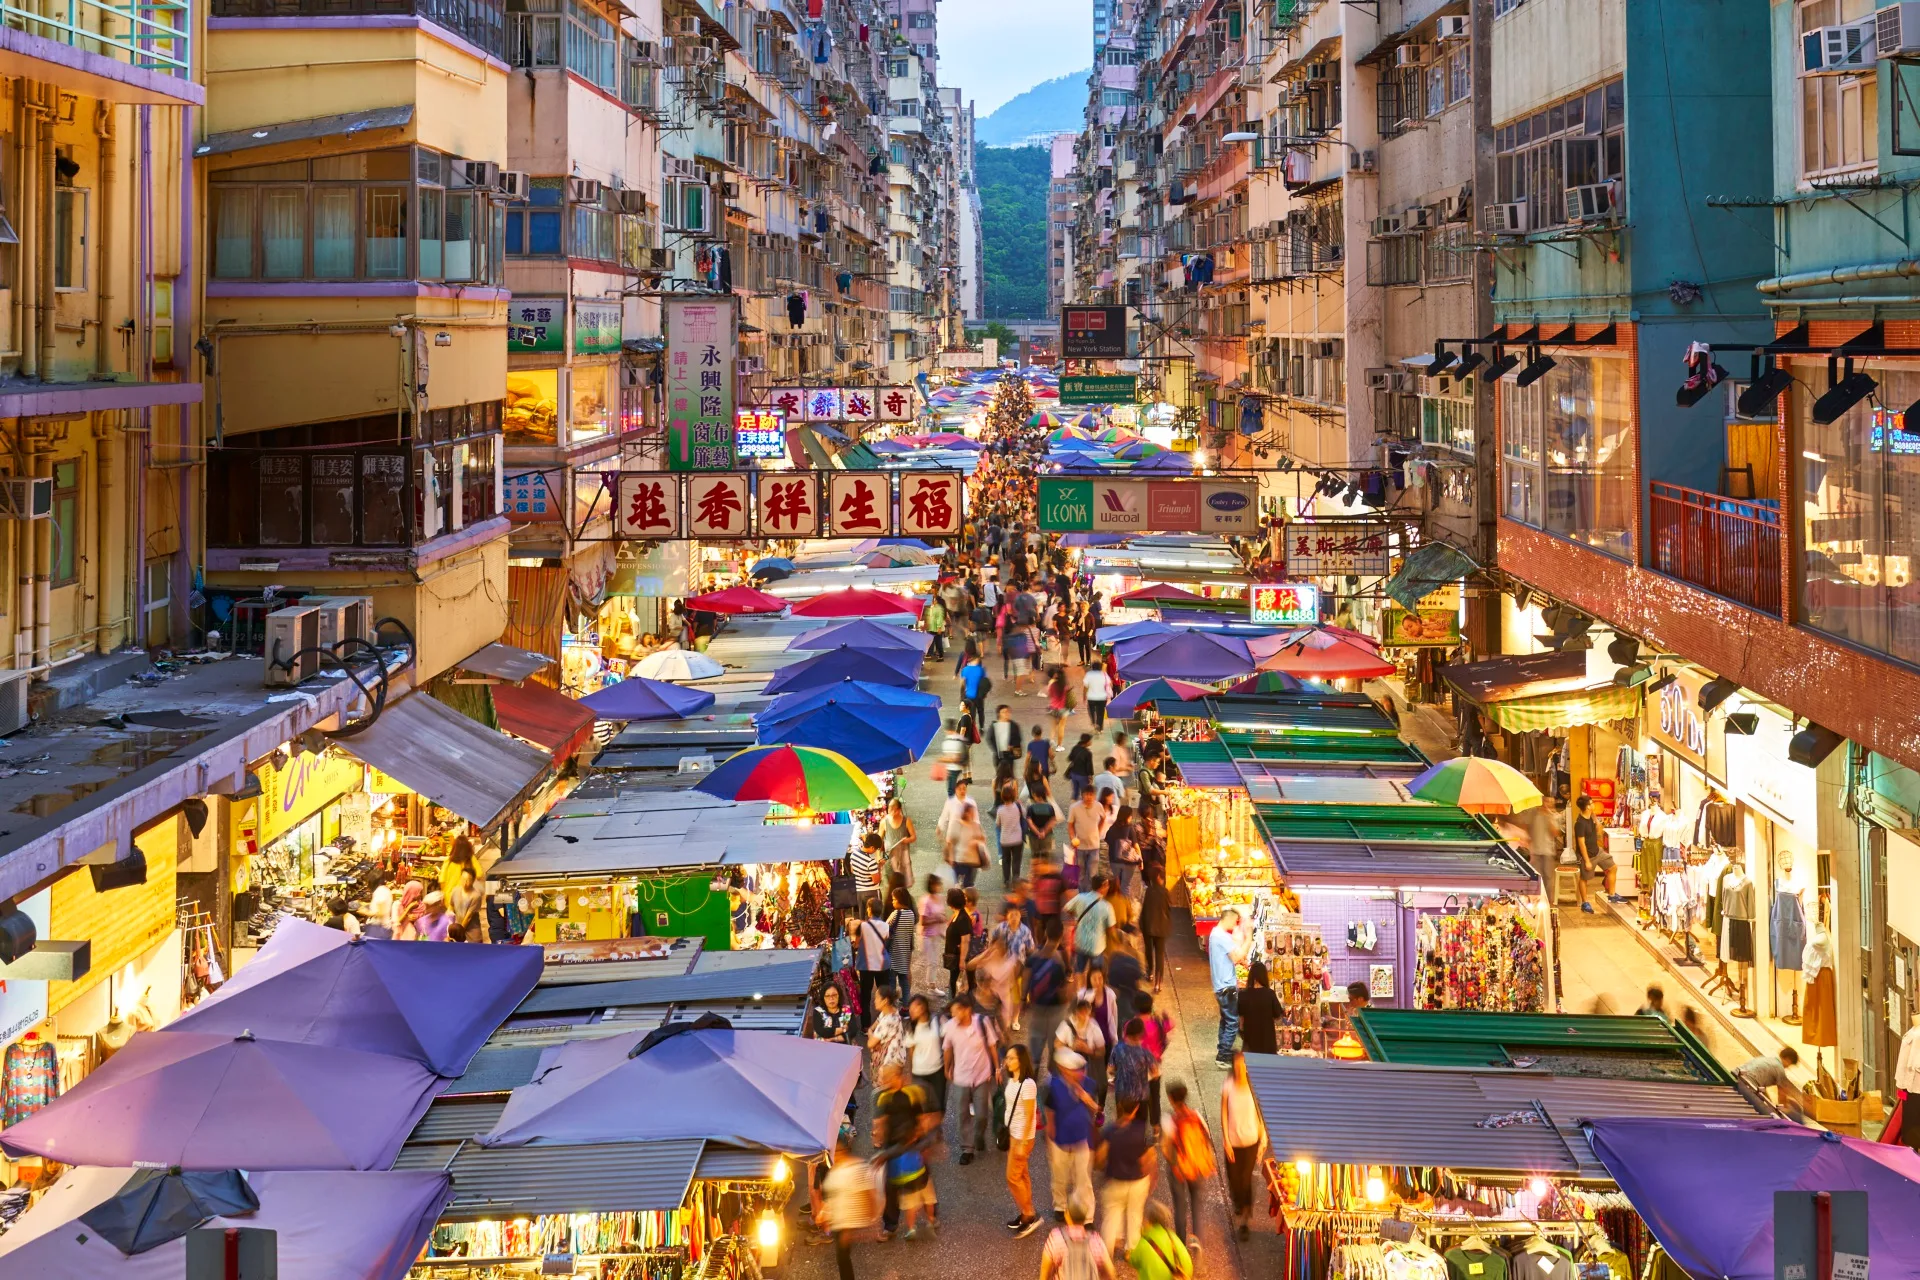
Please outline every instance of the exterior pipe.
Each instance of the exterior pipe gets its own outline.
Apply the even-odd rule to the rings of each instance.
[[[115,242],[111,230],[115,207],[114,203],[117,159],[115,106],[111,103],[97,103],[95,129],[99,142],[99,204],[97,218],[99,244],[96,295],[96,372],[103,375],[111,372],[113,260],[112,250]]]
[[[58,110],[58,90],[50,85],[45,87],[47,102],[41,111],[38,124],[39,151],[36,175],[41,191],[39,240],[42,258],[39,276],[40,321],[38,339],[40,377],[51,382],[55,372],[57,299],[55,270],[57,225],[56,208],[56,152],[53,139],[55,118]]]
[[[17,173],[20,202],[21,224],[16,230],[19,269],[16,287],[23,326],[15,336],[15,346],[21,351],[21,376],[31,378],[39,377],[39,274],[45,264],[39,252],[40,184],[38,180],[39,145],[37,87],[24,78],[15,83],[20,120],[21,160]]]
[[[1861,295],[1800,299],[1784,299],[1770,300],[1766,305],[1780,311],[1827,309],[1846,307],[1920,307],[1920,294],[1912,295]]]
[[[32,521],[34,545],[33,564],[33,660],[35,664],[44,664],[49,660],[51,645],[50,597],[53,562],[53,522],[50,518]],[[51,478],[53,471],[53,458],[42,449],[33,455],[33,475],[38,478]]]
[[[111,427],[102,425],[98,430],[95,441],[96,453],[96,520],[94,565],[96,618],[104,617],[107,612],[111,534],[113,503],[113,444],[116,433]],[[104,653],[112,652],[113,641],[104,628],[96,636],[99,652]],[[107,345],[105,338],[107,330],[100,331],[102,349]],[[138,572],[137,564],[129,567],[128,572]],[[128,411],[121,410],[115,416],[124,417]]]
[[[1822,270],[1784,275],[1762,280],[1756,285],[1757,291],[1768,295],[1781,294],[1804,288],[1855,283],[1865,281],[1920,277],[1920,259],[1905,259],[1831,268]]]

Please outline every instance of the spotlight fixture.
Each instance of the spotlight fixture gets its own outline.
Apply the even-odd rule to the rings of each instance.
[[[1476,350],[1469,350],[1461,355],[1457,364],[1451,371],[1454,377],[1462,379],[1486,362],[1486,357]]]
[[[1818,425],[1829,425],[1874,391],[1878,385],[1875,379],[1863,372],[1855,371],[1851,357],[1845,359],[1843,375],[1835,379],[1835,357],[1829,357],[1829,389],[1816,400],[1811,411],[1812,420]]]
[[[1651,667],[1641,662],[1630,665],[1625,665],[1614,674],[1613,682],[1616,687],[1632,688],[1650,681],[1653,674]]]
[[[1549,628],[1556,631],[1561,630],[1566,619],[1572,614],[1565,606],[1554,604],[1542,608],[1542,619]]]
[[[1841,735],[1809,721],[1805,727],[1793,735],[1789,742],[1788,757],[1790,761],[1809,767],[1816,767],[1845,740]]]
[[[1553,358],[1543,354],[1537,345],[1530,350],[1530,363],[1515,377],[1515,386],[1524,388],[1531,385],[1543,377],[1558,364]]]
[[[1633,637],[1621,634],[1608,644],[1607,651],[1609,659],[1623,666],[1633,664],[1638,661],[1639,643]]]
[[[1519,364],[1520,358],[1519,353],[1507,353],[1504,348],[1496,346],[1493,359],[1487,368],[1485,376],[1488,380],[1497,381],[1503,378]]]
[[[196,838],[200,835],[206,824],[209,814],[209,808],[206,800],[195,797],[182,801],[181,809],[191,834]]]
[[[1562,652],[1581,651],[1590,651],[1593,647],[1592,638],[1584,634],[1574,634],[1565,638],[1559,647]]]
[[[1758,714],[1752,711],[1730,712],[1725,719],[1725,732],[1729,734],[1751,736],[1757,732]]]
[[[1898,425],[1896,429],[1902,434],[1912,436],[1920,436],[1920,401],[1916,401],[1905,410],[1900,416]]]
[[[1678,678],[1672,671],[1663,671],[1660,675],[1646,685],[1645,693],[1654,694],[1675,683]]]
[[[1788,371],[1774,363],[1770,357],[1763,361],[1756,356],[1751,382],[1740,392],[1736,402],[1737,413],[1748,418],[1771,416],[1778,399],[1792,385],[1793,377]]]
[[[1428,376],[1434,376],[1445,372],[1452,367],[1458,358],[1456,354],[1446,350],[1443,343],[1436,343],[1433,360],[1425,371]]]
[[[1590,617],[1570,611],[1563,615],[1561,623],[1556,625],[1556,629],[1565,631],[1570,635],[1585,635],[1589,630],[1593,621]]]
[[[1698,696],[1698,707],[1703,716],[1711,712],[1740,689],[1739,683],[1724,677],[1717,677],[1703,685]]]

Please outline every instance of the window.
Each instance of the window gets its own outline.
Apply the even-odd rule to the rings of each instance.
[[[907,26],[911,29],[925,29],[935,27],[935,15],[931,12],[915,12],[907,15]]]
[[[153,308],[151,335],[153,361],[156,367],[171,368],[174,361],[174,315],[175,277],[155,277],[152,288]]]
[[[1367,283],[1376,286],[1418,285],[1421,281],[1421,271],[1424,254],[1424,237],[1418,233],[1387,236],[1369,241],[1367,247]]]
[[[1518,521],[1580,541],[1612,555],[1631,556],[1634,513],[1634,434],[1631,423],[1630,365],[1627,360],[1559,354],[1554,367],[1527,388],[1501,384],[1504,514]]]
[[[1473,396],[1473,379],[1456,380],[1452,394],[1445,396],[1424,396],[1419,398],[1420,414],[1420,439],[1424,444],[1451,449],[1471,455],[1474,451],[1475,429],[1475,408]]]
[[[77,457],[55,462],[53,469],[53,497],[51,514],[53,541],[52,585],[56,587],[77,582],[80,556],[82,460]]]
[[[1875,367],[1867,370],[1880,383],[1877,394],[1824,427],[1813,423],[1808,412],[1811,395],[1793,395],[1802,449],[1800,494],[1805,544],[1801,607],[1808,626],[1906,662],[1920,664],[1920,599],[1911,587],[1920,545],[1915,526],[1920,517],[1920,437],[1900,430],[1900,407],[1920,398],[1920,373]],[[1796,371],[1811,386],[1825,388],[1825,370],[1810,365]]]
[[[1528,207],[1528,228],[1537,230],[1568,223],[1567,189],[1578,186],[1609,184],[1613,189],[1613,209],[1622,209],[1624,168],[1624,84],[1619,79],[1560,102],[1495,130],[1498,200],[1502,203],[1525,203]]]
[[[1470,224],[1456,224],[1433,229],[1426,235],[1426,278],[1429,284],[1471,279],[1474,264],[1473,229]]]
[[[89,192],[85,189],[57,186],[54,193],[55,289],[61,291],[84,291],[87,287],[87,245]]]
[[[1425,69],[1425,78],[1426,114],[1428,118],[1436,117],[1444,111],[1448,103],[1447,92],[1449,82],[1446,64],[1437,61]]]
[[[1871,166],[1877,162],[1877,63],[1870,62],[1860,72],[1844,74],[1800,72],[1800,107],[1801,176],[1804,180]],[[1874,0],[1802,0],[1798,7],[1799,29],[1803,34],[1819,28],[1872,17]]]
[[[1463,101],[1471,95],[1471,56],[1469,51],[1462,50],[1453,54],[1448,60],[1449,83],[1448,98],[1449,104]]]
[[[904,58],[890,59],[889,66],[889,75],[893,78],[906,78],[909,74],[909,61]]]
[[[594,8],[578,0],[567,0],[563,7],[559,0],[509,0],[509,57],[515,67],[562,67],[611,94],[620,90],[619,34],[613,23]]]
[[[158,558],[145,561],[145,574],[146,608],[148,614],[161,616],[149,618],[148,629],[150,634],[165,634],[165,616],[171,604],[171,583],[170,560],[166,558]]]
[[[530,180],[529,201],[509,207],[506,217],[506,253],[516,256],[560,256],[563,252],[563,208],[567,180],[563,177],[535,177]]]

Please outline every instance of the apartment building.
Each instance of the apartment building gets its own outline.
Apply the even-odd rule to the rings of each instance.
[[[1047,264],[1047,310],[1049,316],[1057,316],[1063,304],[1079,300],[1075,292],[1078,274],[1074,265],[1076,208],[1083,195],[1077,173],[1077,151],[1083,134],[1061,133],[1053,135],[1049,146],[1050,182],[1047,218],[1048,251]]]
[[[938,351],[961,346],[959,233],[961,160],[949,105],[958,106],[958,97],[941,92],[937,74],[937,33],[934,0],[887,0],[894,38],[886,53],[889,147],[889,333],[886,357],[887,380],[901,383],[933,370]]]

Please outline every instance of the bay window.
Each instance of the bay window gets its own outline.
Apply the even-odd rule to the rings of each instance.
[[[1556,353],[1554,366],[1527,388],[1501,382],[1503,513],[1513,520],[1574,539],[1616,556],[1631,557],[1634,514],[1634,439],[1629,360]]]

